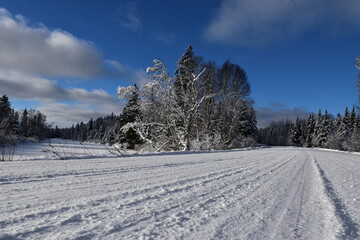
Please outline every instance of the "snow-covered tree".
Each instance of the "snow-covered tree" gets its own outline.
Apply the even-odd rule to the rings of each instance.
[[[356,114],[355,107],[353,107],[351,112],[350,115],[349,120],[350,132],[352,132],[355,126],[356,122]]]
[[[315,122],[314,115],[315,114],[311,113],[307,121],[306,136],[306,146],[309,147],[313,147],[313,143],[315,127]]]
[[[248,144],[254,139],[256,131],[256,119],[252,101],[248,96],[250,89],[245,72],[237,65],[227,62],[219,69],[212,63],[203,63],[194,54],[191,46],[189,46],[179,61],[174,76],[169,74],[164,63],[159,60],[154,60],[154,66],[147,69],[149,82],[140,87],[139,96],[141,100],[140,108],[142,113],[141,120],[127,124],[121,128],[123,132],[133,128],[145,144],[158,151],[162,149],[173,150],[207,149],[220,148],[231,148]],[[118,98],[124,98],[129,91],[129,87],[118,87]]]
[[[142,113],[142,118],[134,122],[128,123],[120,129],[124,132],[133,129],[145,143],[148,146],[152,149],[158,151],[162,149],[175,149],[179,148],[179,141],[182,137],[177,129],[176,120],[179,118],[176,97],[173,87],[173,79],[168,73],[165,65],[159,60],[154,60],[154,66],[147,69],[148,77],[150,81],[140,87],[139,95],[141,99],[140,109]],[[118,94],[119,98],[124,98],[132,92],[133,87],[118,87]]]
[[[124,109],[122,114],[119,119],[120,124],[123,126],[129,123],[133,123],[141,120],[140,100],[139,97],[139,90],[136,84],[134,84],[134,86],[128,88],[128,90],[132,91],[129,93],[129,98],[127,103]],[[127,148],[132,149],[134,149],[136,144],[142,144],[141,140],[139,136],[134,129],[131,128],[127,130],[129,131],[124,132],[120,132],[120,135],[119,139],[120,143],[125,143],[127,144]]]
[[[29,123],[28,112],[26,108],[25,108],[23,112],[22,111],[22,115],[20,125],[22,134],[24,137],[28,137],[28,127]]]
[[[300,121],[298,117],[296,120],[296,121],[295,125],[292,131],[292,135],[291,139],[293,144],[296,146],[301,146],[302,142],[302,126]]]
[[[340,138],[344,140],[348,138],[350,136],[351,132],[351,127],[352,129],[350,115],[348,108],[347,106],[345,109],[345,111],[341,121],[340,125],[337,131],[338,131],[337,133],[339,134]]]
[[[330,123],[331,119],[329,117],[327,110],[325,110],[325,112],[321,122],[321,124],[319,132],[317,136],[318,143],[319,147],[324,147],[328,139],[330,132]]]
[[[191,98],[195,95],[193,91],[195,88],[194,84],[195,84],[194,80],[196,76],[195,74],[196,62],[194,55],[193,49],[191,45],[189,45],[185,52],[177,63],[177,68],[175,72],[174,89],[176,95],[176,99],[179,106],[183,108],[187,108],[187,100],[195,100]]]
[[[0,97],[0,124],[5,121],[9,118],[12,112],[11,104],[8,97],[6,95],[2,95],[4,96]]]

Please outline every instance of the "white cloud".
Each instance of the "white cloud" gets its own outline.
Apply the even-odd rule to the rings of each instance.
[[[360,1],[356,0],[335,0],[331,1],[323,0],[229,0],[223,0],[221,5],[215,17],[208,26],[205,31],[205,38],[212,42],[216,42],[243,45],[261,45],[293,38],[315,27],[322,27],[322,29],[332,32],[343,30],[345,25],[348,30],[354,27],[359,30],[360,24]]]
[[[112,112],[119,114],[123,108],[123,103],[117,100],[112,96],[108,94],[105,90],[99,89],[90,91],[79,88],[64,88],[60,86],[54,81],[39,77],[24,75],[18,73],[2,72],[0,69],[0,94],[6,94],[12,99],[20,99],[37,101],[41,104],[36,108],[48,117],[48,122],[53,123],[61,127],[66,127],[81,121],[86,122],[91,118],[108,115]],[[60,102],[67,101],[73,102],[70,104],[65,104]]]
[[[1,86],[0,93],[10,96],[10,98],[30,100],[45,101],[70,100],[84,102],[95,102],[99,104],[111,104],[115,102],[114,98],[110,96],[107,92],[101,89],[95,90],[90,92],[84,89],[76,88],[63,88],[59,86],[56,82],[40,77],[27,75],[12,71],[5,71],[0,69],[0,84]]]
[[[80,39],[69,33],[60,29],[51,30],[41,24],[30,26],[24,17],[20,15],[14,16],[5,9],[0,8],[0,94],[6,94],[12,99],[19,99],[36,101],[41,105],[36,108],[47,115],[49,121],[62,126],[68,126],[79,121],[88,121],[90,117],[95,117],[108,115],[112,112],[119,114],[123,107],[121,103],[102,89],[88,90],[76,87],[62,87],[59,83],[59,78],[65,78],[68,82],[70,78],[95,78],[100,77],[121,79],[132,83],[145,81],[145,71],[132,69],[117,62],[104,60],[101,54],[91,42]],[[66,104],[62,102],[70,102],[73,104]]]
[[[69,127],[73,124],[81,122],[88,122],[92,118],[107,116],[111,114],[112,112],[117,115],[121,112],[123,106],[120,104],[107,105],[100,108],[95,105],[87,104],[80,104],[72,105],[61,103],[45,103],[37,108],[40,112],[44,113],[47,117],[47,121],[51,124],[56,125],[59,127]]]
[[[42,25],[34,27],[27,24],[22,16],[14,16],[4,9],[0,9],[0,67],[40,75],[70,77],[88,77],[100,75],[102,71],[103,63],[101,53],[96,49],[92,43],[78,38],[67,32],[60,30],[55,30],[51,31]]]
[[[134,81],[133,77],[141,70],[135,70],[129,67],[110,69],[106,60],[103,60],[102,55],[91,42],[80,39],[67,32],[60,29],[50,30],[43,25],[35,26],[29,26],[21,15],[14,16],[5,9],[0,8],[0,65],[2,69],[7,69],[32,75],[52,77],[78,77],[82,78],[89,77],[120,77],[128,81]]]
[[[118,7],[115,16],[112,18],[121,25],[120,26],[127,28],[135,32],[139,32],[140,29],[142,24],[141,25],[141,20],[138,12],[137,5],[133,2],[128,2],[125,4],[123,4]]]

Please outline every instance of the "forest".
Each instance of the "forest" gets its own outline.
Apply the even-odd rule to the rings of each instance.
[[[254,102],[250,97],[251,89],[245,70],[238,65],[226,60],[221,66],[196,55],[190,45],[178,61],[174,74],[169,73],[165,64],[159,60],[154,60],[153,65],[146,70],[148,82],[140,86],[118,87],[117,94],[120,100],[126,101],[126,105],[122,112],[117,115],[113,113],[105,117],[100,117],[64,128],[54,127],[47,123],[45,115],[34,109],[15,111],[11,106],[9,98],[4,94],[0,99],[0,147],[3,152],[20,142],[50,138],[60,138],[81,141],[89,141],[112,145],[117,143],[123,148],[150,151],[177,151],[229,149],[258,146],[259,144],[285,146],[317,147],[351,151],[360,151],[360,116],[354,106],[349,110],[347,106],[343,114],[339,114],[335,117],[327,112],[311,113],[307,119],[297,119],[295,123],[288,119],[272,123],[265,128],[257,129],[256,112],[254,108]],[[360,70],[360,57],[356,61],[356,67]],[[360,89],[360,77],[358,76],[358,86]]]

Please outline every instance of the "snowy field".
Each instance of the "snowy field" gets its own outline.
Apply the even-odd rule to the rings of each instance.
[[[66,160],[49,160],[33,155],[36,160],[29,160],[31,153],[45,146],[24,147],[21,161],[0,162],[0,239],[316,239],[360,239],[360,155],[337,152],[296,148],[268,148],[245,151],[223,151],[209,153],[165,154],[116,158],[71,158],[70,150],[66,151],[70,158]],[[101,155],[100,150],[88,149]],[[78,152],[86,151],[78,146]],[[102,148],[98,144],[93,148]]]
[[[72,141],[73,140],[55,139],[50,140],[45,140],[39,143],[31,143],[21,144],[16,147],[14,157],[13,155],[13,160],[40,160],[63,159],[67,159],[97,157],[106,157],[115,156],[119,154],[117,150],[112,147],[95,143]]]

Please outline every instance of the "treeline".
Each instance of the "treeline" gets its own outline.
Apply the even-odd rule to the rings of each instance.
[[[270,145],[290,146],[291,145],[307,147],[317,147],[341,150],[350,151],[360,151],[360,115],[356,113],[355,108],[353,108],[351,112],[346,108],[343,115],[338,114],[336,117],[330,116],[326,110],[324,114],[320,111],[316,116],[312,112],[307,119],[297,119],[295,123],[294,123],[289,120],[284,120],[272,123],[268,127],[260,129],[259,132],[258,139],[259,143]]]
[[[99,117],[94,120],[90,118],[90,121],[86,123],[81,122],[68,128],[60,128],[60,129],[56,126],[52,133],[52,137],[57,138],[69,139],[79,141],[87,141],[96,142],[104,144],[108,144],[112,145],[120,142],[121,133],[120,132],[120,125],[125,125],[121,123],[121,116],[117,116],[112,113],[111,115],[104,117]]]
[[[33,109],[27,110],[15,111],[11,106],[9,99],[5,94],[0,99],[0,139],[10,139],[10,138],[19,140],[24,139],[43,139],[48,137],[50,127],[48,125],[46,121],[46,116],[38,111]]]
[[[35,140],[43,139],[48,137],[49,127],[46,122],[46,116],[38,111],[32,109],[30,110],[15,111],[11,106],[9,99],[5,94],[0,99],[0,161],[11,160],[17,143],[25,141],[29,139],[37,139]]]

